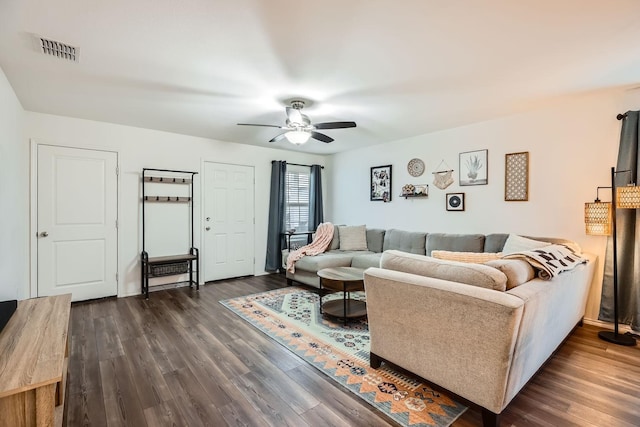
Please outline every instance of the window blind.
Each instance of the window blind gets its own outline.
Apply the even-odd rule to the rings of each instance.
[[[310,173],[309,168],[301,167],[287,167],[285,186],[286,184],[286,201],[285,224],[285,229],[289,229],[294,228],[298,231],[308,231],[309,211],[309,203]]]

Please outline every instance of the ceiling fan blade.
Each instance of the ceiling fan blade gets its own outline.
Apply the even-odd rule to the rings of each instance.
[[[270,143],[273,142],[277,142],[285,138],[285,134],[287,133],[283,133],[273,138],[269,141]]]
[[[311,137],[317,140],[327,143],[333,142],[335,140],[334,139],[324,134],[317,132],[312,131],[311,133]]]
[[[351,128],[356,127],[356,123],[352,121],[343,121],[339,122],[331,122],[317,123],[313,125],[317,129],[330,129]]]
[[[288,119],[291,123],[295,123],[302,124],[303,120],[302,115],[299,109],[297,109],[290,107],[286,107],[286,112]]]
[[[270,127],[279,128],[281,129],[285,127],[276,125],[256,124],[242,123],[237,123],[237,125],[246,126],[253,126]]]

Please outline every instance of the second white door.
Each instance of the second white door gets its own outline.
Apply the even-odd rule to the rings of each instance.
[[[204,281],[209,281],[250,275],[254,275],[254,167],[246,166],[205,162],[203,182],[204,210],[203,220],[204,232],[204,244],[201,260],[204,270]]]

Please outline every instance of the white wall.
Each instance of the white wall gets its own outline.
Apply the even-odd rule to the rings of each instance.
[[[2,210],[0,225],[0,301],[11,299],[22,299],[26,297],[26,286],[29,280],[28,269],[29,262],[28,239],[28,231],[29,217],[28,213],[29,199],[29,190],[28,145],[22,140],[22,132],[24,111],[4,73],[0,67],[0,205]]]
[[[617,113],[640,108],[640,93],[616,90],[597,93],[563,100],[540,110],[467,126],[334,155],[331,161],[333,171],[328,192],[331,196],[330,217],[335,223],[362,224],[373,227],[457,233],[513,233],[538,236],[556,236],[577,240],[586,251],[598,254],[601,261],[604,257],[605,237],[585,236],[583,218],[584,203],[595,199],[596,186],[607,186],[610,180],[610,167],[615,165],[621,123],[615,119]],[[504,202],[504,171],[505,153],[528,151],[530,156],[529,202]],[[458,186],[458,153],[487,148],[489,153],[488,186]],[[369,202],[369,180],[370,166],[393,164],[393,199],[391,203]],[[432,185],[434,171],[443,158],[453,170],[456,182],[443,191]],[[602,265],[600,261],[587,308],[587,318],[596,319],[599,305]],[[402,185],[429,183],[429,199],[406,199],[399,197]],[[445,211],[445,194],[449,192],[465,192],[467,209],[463,212]],[[408,160],[418,157],[426,163],[426,172],[419,178],[412,178],[406,170]],[[601,194],[606,201],[606,191]]]
[[[120,271],[119,296],[138,294],[140,289],[139,268],[139,255],[141,251],[140,175],[143,167],[152,168],[186,170],[201,172],[202,161],[208,161],[253,166],[255,171],[255,220],[255,275],[264,273],[267,233],[269,193],[272,160],[286,160],[290,162],[308,164],[324,164],[326,158],[322,156],[218,141],[164,132],[58,116],[27,112],[25,125],[27,138],[32,138],[38,143],[107,150],[118,152],[120,168],[119,195],[119,265]],[[196,195],[195,212],[196,234],[195,243],[201,250],[200,239],[200,175],[196,175],[195,186]],[[28,210],[24,207],[19,214],[28,217]],[[20,168],[26,168],[28,163],[24,161]]]

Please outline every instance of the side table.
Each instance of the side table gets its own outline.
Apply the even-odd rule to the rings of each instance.
[[[68,363],[69,323],[71,304],[71,293],[66,295],[36,298],[19,301],[16,311],[0,334],[0,426],[30,426],[45,427],[62,426]]]
[[[365,301],[355,300],[350,298],[350,292],[357,291],[364,291],[364,269],[348,267],[323,268],[317,272],[320,279],[320,313],[325,313],[331,316],[343,319],[346,326],[348,319],[367,316],[366,305]],[[322,303],[323,290],[328,290],[336,292],[343,292],[343,298]]]

